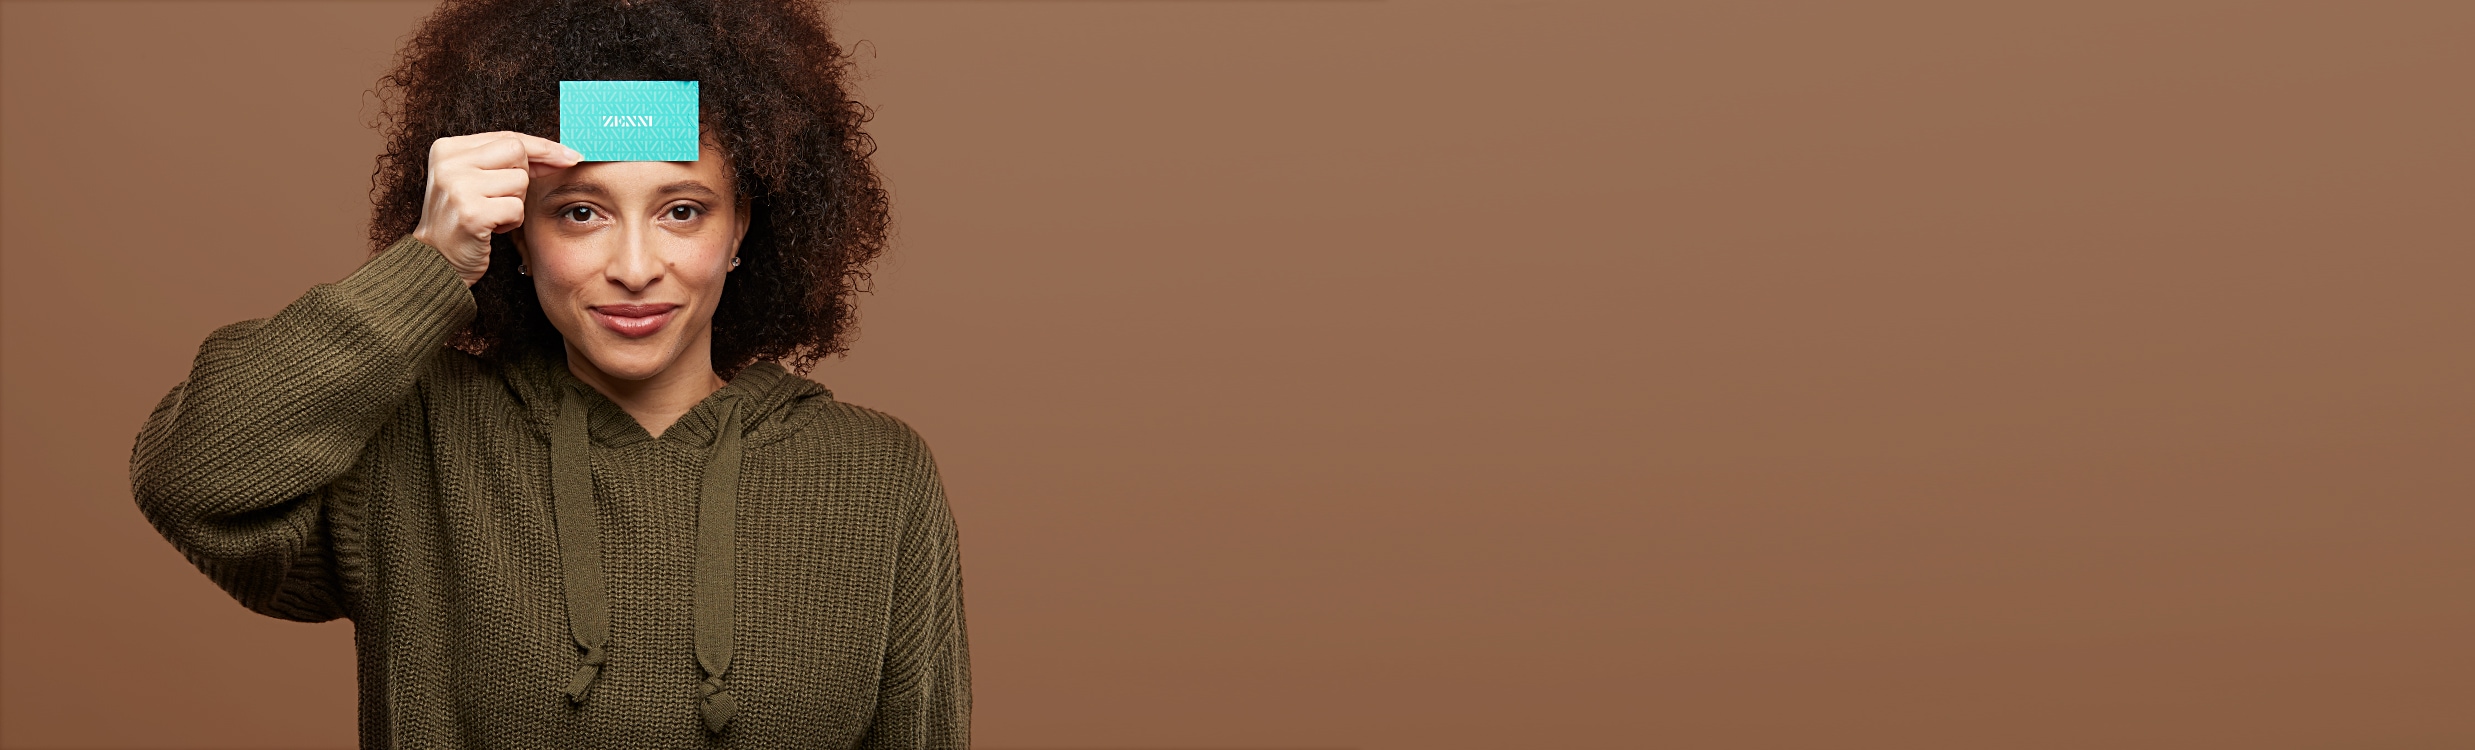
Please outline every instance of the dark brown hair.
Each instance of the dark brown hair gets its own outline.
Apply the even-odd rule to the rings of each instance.
[[[884,248],[889,225],[887,197],[870,160],[875,144],[862,129],[871,112],[848,95],[849,56],[831,39],[821,7],[800,0],[445,0],[412,36],[378,87],[385,144],[373,178],[372,248],[381,250],[414,229],[422,212],[429,147],[438,138],[507,130],[557,138],[558,85],[561,80],[698,80],[703,134],[723,152],[753,217],[713,321],[712,366],[725,377],[758,360],[776,360],[798,373],[845,349],[853,326],[856,293],[865,289],[869,265]],[[474,322],[451,341],[458,348],[486,358],[523,346],[556,349],[562,340],[542,312],[531,282],[513,271],[521,257],[504,234],[494,240],[490,270],[473,287],[479,310]]]

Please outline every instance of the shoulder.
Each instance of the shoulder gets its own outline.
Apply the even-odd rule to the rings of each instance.
[[[882,469],[900,469],[916,463],[933,463],[927,441],[923,435],[906,421],[883,411],[834,399],[816,399],[810,406],[817,411],[803,436],[823,444],[813,446],[842,454],[868,457]]]
[[[928,440],[908,422],[883,411],[826,397],[804,400],[786,422],[798,426],[792,433],[759,448],[752,443],[750,458],[804,477],[820,486],[834,487],[845,500],[870,498],[867,502],[906,513],[917,504],[942,495],[942,483]]]
[[[823,406],[820,435],[830,445],[839,444],[838,460],[831,462],[851,469],[889,515],[888,519],[907,558],[926,550],[951,548],[955,541],[954,521],[938,466],[926,439],[906,421],[880,410],[833,400]]]

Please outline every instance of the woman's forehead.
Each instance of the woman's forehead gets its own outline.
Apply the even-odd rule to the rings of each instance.
[[[534,178],[527,191],[536,201],[565,196],[594,196],[612,200],[649,199],[667,199],[673,197],[696,197],[711,200],[732,199],[733,188],[730,171],[719,153],[708,145],[696,162],[634,161],[586,162],[566,169],[552,171]]]

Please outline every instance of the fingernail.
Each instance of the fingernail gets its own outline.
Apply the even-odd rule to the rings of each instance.
[[[562,146],[571,160],[582,161],[582,154],[571,147]]]

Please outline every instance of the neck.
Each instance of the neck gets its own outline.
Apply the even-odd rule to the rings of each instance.
[[[649,434],[658,437],[688,411],[727,384],[712,368],[708,345],[700,343],[667,367],[650,377],[639,380],[622,379],[603,372],[571,344],[566,347],[567,367],[577,378],[595,389],[631,415]]]

